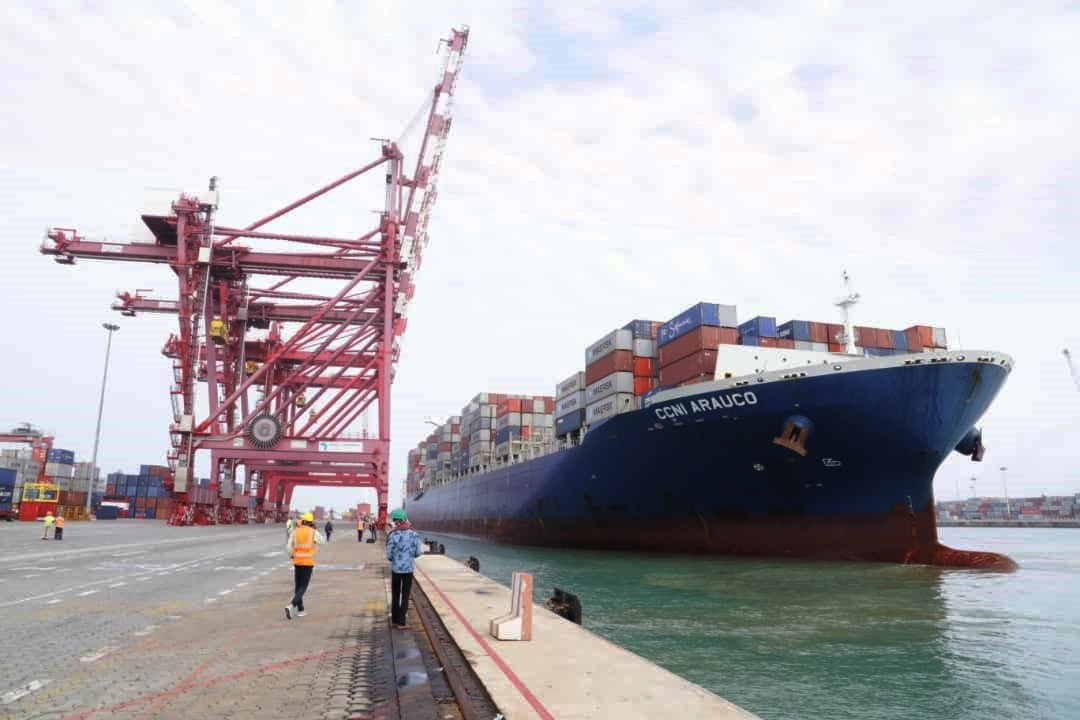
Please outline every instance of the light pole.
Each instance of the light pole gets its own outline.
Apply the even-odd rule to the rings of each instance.
[[[96,474],[101,425],[102,418],[108,368],[110,355],[112,334],[119,329],[118,325],[103,322],[102,326],[107,332],[107,346],[99,402],[90,473],[90,485],[86,502],[86,510],[89,516],[92,496],[97,482]]]
[[[1011,519],[1011,512],[1007,489],[1006,476],[1007,466],[1001,466],[1000,470],[1002,474],[1003,490],[1005,498],[1006,510],[1006,519]]]

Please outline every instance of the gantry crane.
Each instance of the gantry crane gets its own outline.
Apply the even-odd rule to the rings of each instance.
[[[40,250],[66,266],[82,258],[166,264],[178,277],[179,293],[173,301],[122,291],[112,308],[129,317],[146,312],[177,315],[179,329],[166,340],[162,353],[173,361],[170,486],[174,502],[173,525],[281,520],[297,485],[373,487],[378,495],[378,523],[385,524],[389,489],[390,391],[416,274],[420,267],[452,113],[453,97],[469,35],[469,28],[455,29],[440,44],[443,55],[412,174],[406,175],[404,154],[396,142],[380,141],[379,157],[329,184],[242,228],[217,224],[218,182],[212,177],[206,194],[178,196],[167,213],[141,216],[154,242],[126,243],[90,241],[69,228],[52,228]],[[385,169],[385,203],[376,226],[355,237],[287,234],[261,228],[334,189],[380,167]],[[214,494],[195,488],[195,457],[209,451]],[[377,429],[373,437],[351,433],[352,425],[370,408],[377,410]],[[249,487],[237,491],[234,484],[242,465]],[[201,383],[206,383],[206,398],[196,396]]]
[[[1068,348],[1064,348],[1062,352],[1065,358],[1075,385],[1078,391],[1080,391],[1080,371]]]

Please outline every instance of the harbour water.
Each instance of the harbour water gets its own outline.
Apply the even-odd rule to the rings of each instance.
[[[812,563],[800,561],[686,557],[511,547],[424,533],[445,543],[447,554],[462,561],[476,555],[483,573],[506,585],[513,570],[532,571],[538,603],[557,585],[581,597],[585,627],[769,720],[824,718],[837,719],[1080,718],[1080,529],[942,528],[942,541],[956,548],[1001,550],[1016,559],[1022,568],[1014,573],[861,563]]]

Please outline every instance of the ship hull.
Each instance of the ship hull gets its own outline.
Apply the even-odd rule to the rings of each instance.
[[[944,550],[938,545],[932,484],[939,465],[988,408],[1009,373],[1000,363],[955,360],[954,356],[935,364],[861,363],[862,368],[791,379],[773,379],[740,387],[717,383],[687,388],[688,394],[615,417],[590,430],[581,445],[538,458],[463,477],[411,497],[406,505],[412,521],[419,529],[509,543],[562,547],[903,562],[934,562]],[[792,429],[807,428],[801,436]]]

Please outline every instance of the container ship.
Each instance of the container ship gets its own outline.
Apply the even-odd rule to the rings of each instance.
[[[1016,563],[1002,554],[951,549],[938,543],[932,482],[939,465],[954,451],[980,462],[984,451],[978,422],[1011,373],[1013,359],[999,352],[948,349],[944,330],[918,324],[901,331],[851,325],[847,313],[857,294],[837,302],[845,311],[843,325],[759,316],[739,324],[735,307],[701,302],[665,322],[634,320],[585,348],[585,368],[558,383],[551,397],[480,393],[409,453],[405,503],[412,523],[422,530],[515,544],[578,548],[892,562],[1012,569]]]

